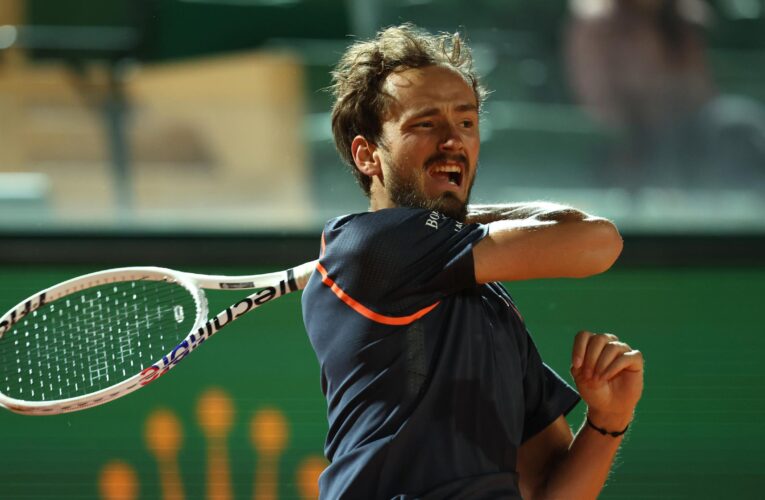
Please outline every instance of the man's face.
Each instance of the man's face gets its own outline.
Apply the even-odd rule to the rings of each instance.
[[[380,149],[384,195],[392,205],[424,208],[438,211],[457,220],[464,220],[471,189],[474,182],[480,145],[477,102],[472,88],[459,73],[447,67],[430,66],[393,73],[385,80],[384,89],[390,96],[390,104],[383,119],[382,138]]]

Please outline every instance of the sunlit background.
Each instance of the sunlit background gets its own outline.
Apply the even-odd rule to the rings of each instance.
[[[409,20],[431,30],[462,30],[472,42],[477,66],[492,94],[482,119],[483,150],[475,200],[487,202],[544,198],[568,202],[617,219],[625,231],[737,232],[765,231],[765,55],[764,8],[760,0],[633,2],[639,9],[617,8],[608,0],[545,1],[307,0],[3,0],[0,12],[0,227],[49,230],[86,228],[260,231],[272,229],[317,230],[329,216],[365,208],[364,200],[338,160],[331,137],[328,87],[330,68],[353,37],[371,35],[378,27]]]
[[[626,240],[625,259],[610,273],[592,280],[521,283],[510,287],[546,360],[565,374],[571,336],[580,328],[616,332],[647,353],[647,390],[618,469],[602,498],[758,498],[765,475],[765,382],[759,353],[765,346],[761,309],[765,296],[765,0],[0,0],[0,314],[38,289],[108,265],[154,264],[208,272],[250,273],[316,258],[320,231],[327,218],[367,209],[366,200],[334,149],[330,127],[329,72],[349,42],[372,35],[381,27],[408,21],[432,31],[462,31],[472,44],[476,66],[491,94],[481,118],[482,152],[473,201],[488,203],[546,199],[570,204],[615,220]],[[293,296],[240,322],[160,383],[107,406],[72,415],[38,418],[1,414],[0,498],[191,498],[313,498],[326,424],[317,365],[302,329],[298,299]],[[219,416],[219,428],[203,417],[207,410]],[[582,408],[570,420],[578,426]]]

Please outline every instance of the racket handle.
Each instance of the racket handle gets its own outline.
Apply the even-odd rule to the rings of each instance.
[[[294,268],[295,277],[295,281],[299,290],[304,289],[308,282],[318,263],[318,260],[314,260],[300,265]]]

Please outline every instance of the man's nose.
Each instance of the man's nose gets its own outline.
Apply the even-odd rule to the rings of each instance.
[[[445,124],[443,128],[441,139],[439,143],[439,149],[443,151],[459,151],[463,149],[463,140],[459,128],[454,124]]]

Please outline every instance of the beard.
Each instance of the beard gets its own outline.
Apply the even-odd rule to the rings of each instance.
[[[427,198],[418,185],[413,175],[403,176],[398,173],[403,171],[395,165],[386,179],[386,185],[390,199],[398,207],[420,208],[430,211],[435,211],[460,222],[465,222],[467,215],[467,209],[473,183],[468,187],[466,201],[462,201],[452,192],[445,192],[434,198]]]

